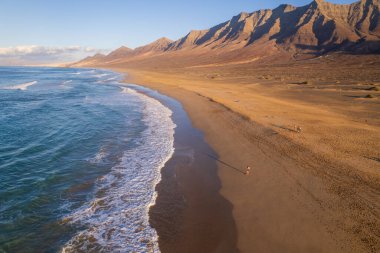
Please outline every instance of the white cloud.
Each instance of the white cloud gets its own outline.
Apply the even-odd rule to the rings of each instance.
[[[96,48],[86,47],[85,50],[85,52],[91,52],[91,53],[99,51],[100,50],[94,49]]]
[[[67,62],[72,62],[76,61],[93,54],[107,51],[93,48],[77,46],[57,47],[51,47],[32,45],[23,46],[7,47],[0,48],[0,65],[26,65],[43,64],[47,64]]]
[[[0,55],[3,56],[18,56],[37,55],[50,55],[75,52],[81,50],[81,46],[60,47],[48,47],[32,45],[30,46],[20,46],[12,47],[0,48]]]

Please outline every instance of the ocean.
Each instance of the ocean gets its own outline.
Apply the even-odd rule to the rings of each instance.
[[[159,252],[157,233],[150,225],[148,212],[151,205],[155,203],[156,196],[155,187],[160,180],[160,170],[174,153],[174,130],[176,126],[172,119],[172,111],[158,101],[137,91],[133,87],[121,83],[122,78],[119,74],[108,71],[91,69],[15,67],[0,67],[0,252]]]

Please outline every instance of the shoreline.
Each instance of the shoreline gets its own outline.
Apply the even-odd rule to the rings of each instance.
[[[173,155],[161,170],[161,180],[156,186],[157,197],[155,204],[150,207],[149,216],[151,225],[158,233],[160,252],[227,252],[238,252],[236,248],[236,228],[232,216],[232,205],[219,194],[220,182],[216,173],[216,155],[203,139],[203,134],[192,126],[192,123],[179,102],[156,91],[140,86],[129,85],[128,86],[145,95],[157,100],[173,112],[172,118],[176,125],[174,137],[174,144],[175,150]]]
[[[120,73],[129,72],[126,82],[135,83],[156,90],[181,102],[196,128],[203,130],[206,140],[216,152],[221,161],[240,169],[252,164],[252,177],[242,177],[233,174],[223,163],[218,163],[218,176],[221,181],[220,194],[233,204],[233,215],[237,228],[238,240],[237,245],[240,252],[292,252],[296,251],[329,252],[374,252],[379,242],[373,235],[377,224],[367,225],[372,218],[363,206],[372,205],[377,202],[360,202],[353,191],[348,198],[341,194],[354,184],[361,188],[371,188],[376,191],[377,187],[376,178],[365,186],[360,179],[351,177],[350,171],[345,175],[343,165],[326,160],[321,160],[318,155],[291,141],[285,136],[236,112],[227,105],[206,95],[207,89],[191,88],[191,80],[175,79],[165,79],[149,76],[149,73],[126,69],[112,69]],[[325,166],[331,167],[341,177],[341,181],[336,181],[333,175],[324,170]],[[301,157],[295,157],[300,152],[308,161]],[[363,205],[359,208],[351,206]]]

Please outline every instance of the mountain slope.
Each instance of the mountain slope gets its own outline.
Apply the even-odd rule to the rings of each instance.
[[[121,58],[129,56],[132,54],[133,50],[127,47],[123,46],[113,51],[105,57],[107,58],[105,59],[109,59],[111,60],[117,58]]]
[[[137,55],[146,54],[148,53],[163,52],[167,50],[169,46],[173,41],[167,38],[163,37],[147,45],[140,47],[139,47],[134,50],[134,54]]]
[[[326,2],[322,0],[315,0],[309,4],[299,7],[288,5],[282,5],[272,10],[261,10],[250,13],[241,13],[230,20],[206,30],[193,30],[183,37],[174,42],[166,38],[162,38],[152,43],[132,50],[122,47],[104,57],[96,57],[81,61],[79,65],[96,63],[103,64],[109,64],[134,61],[159,55],[179,56],[184,54],[197,60],[200,55],[204,58],[203,63],[249,60],[270,56],[280,55],[290,59],[298,57],[312,57],[332,51],[338,51],[358,53],[380,53],[380,0],[363,0],[350,4],[343,5]]]
[[[104,62],[104,57],[105,59],[106,55],[98,53],[93,56],[90,56],[83,59],[73,64],[69,65],[70,66],[82,66],[84,67],[89,66],[93,66],[99,64],[100,62]]]
[[[181,50],[187,48],[191,49],[199,47],[206,47],[212,49],[229,47],[233,49],[240,48],[273,40],[280,46],[286,49],[292,49],[320,52],[327,51],[333,49],[341,49],[353,51],[359,48],[346,47],[357,43],[362,44],[367,41],[379,41],[380,35],[379,0],[364,0],[348,5],[341,5],[329,3],[322,0],[316,0],[306,6],[296,7],[289,5],[281,5],[275,9],[271,10],[262,10],[251,13],[242,13],[234,17],[230,20],[224,23],[207,30],[191,32],[171,45],[170,50]]]

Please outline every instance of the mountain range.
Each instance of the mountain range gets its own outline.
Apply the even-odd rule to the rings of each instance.
[[[333,52],[342,52],[358,54],[371,53],[380,53],[380,0],[363,0],[350,4],[343,5],[330,3],[322,0],[315,0],[309,4],[299,7],[283,4],[272,10],[268,9],[248,13],[244,12],[223,23],[206,30],[192,30],[185,36],[175,41],[166,38],[162,38],[147,45],[133,49],[123,46],[106,55],[99,54],[86,58],[71,66],[87,66],[119,64],[129,62],[137,62],[159,57],[164,58],[180,56],[186,58],[196,57],[200,63],[207,63],[253,61],[266,58],[274,59],[278,58],[287,59],[309,58]]]

